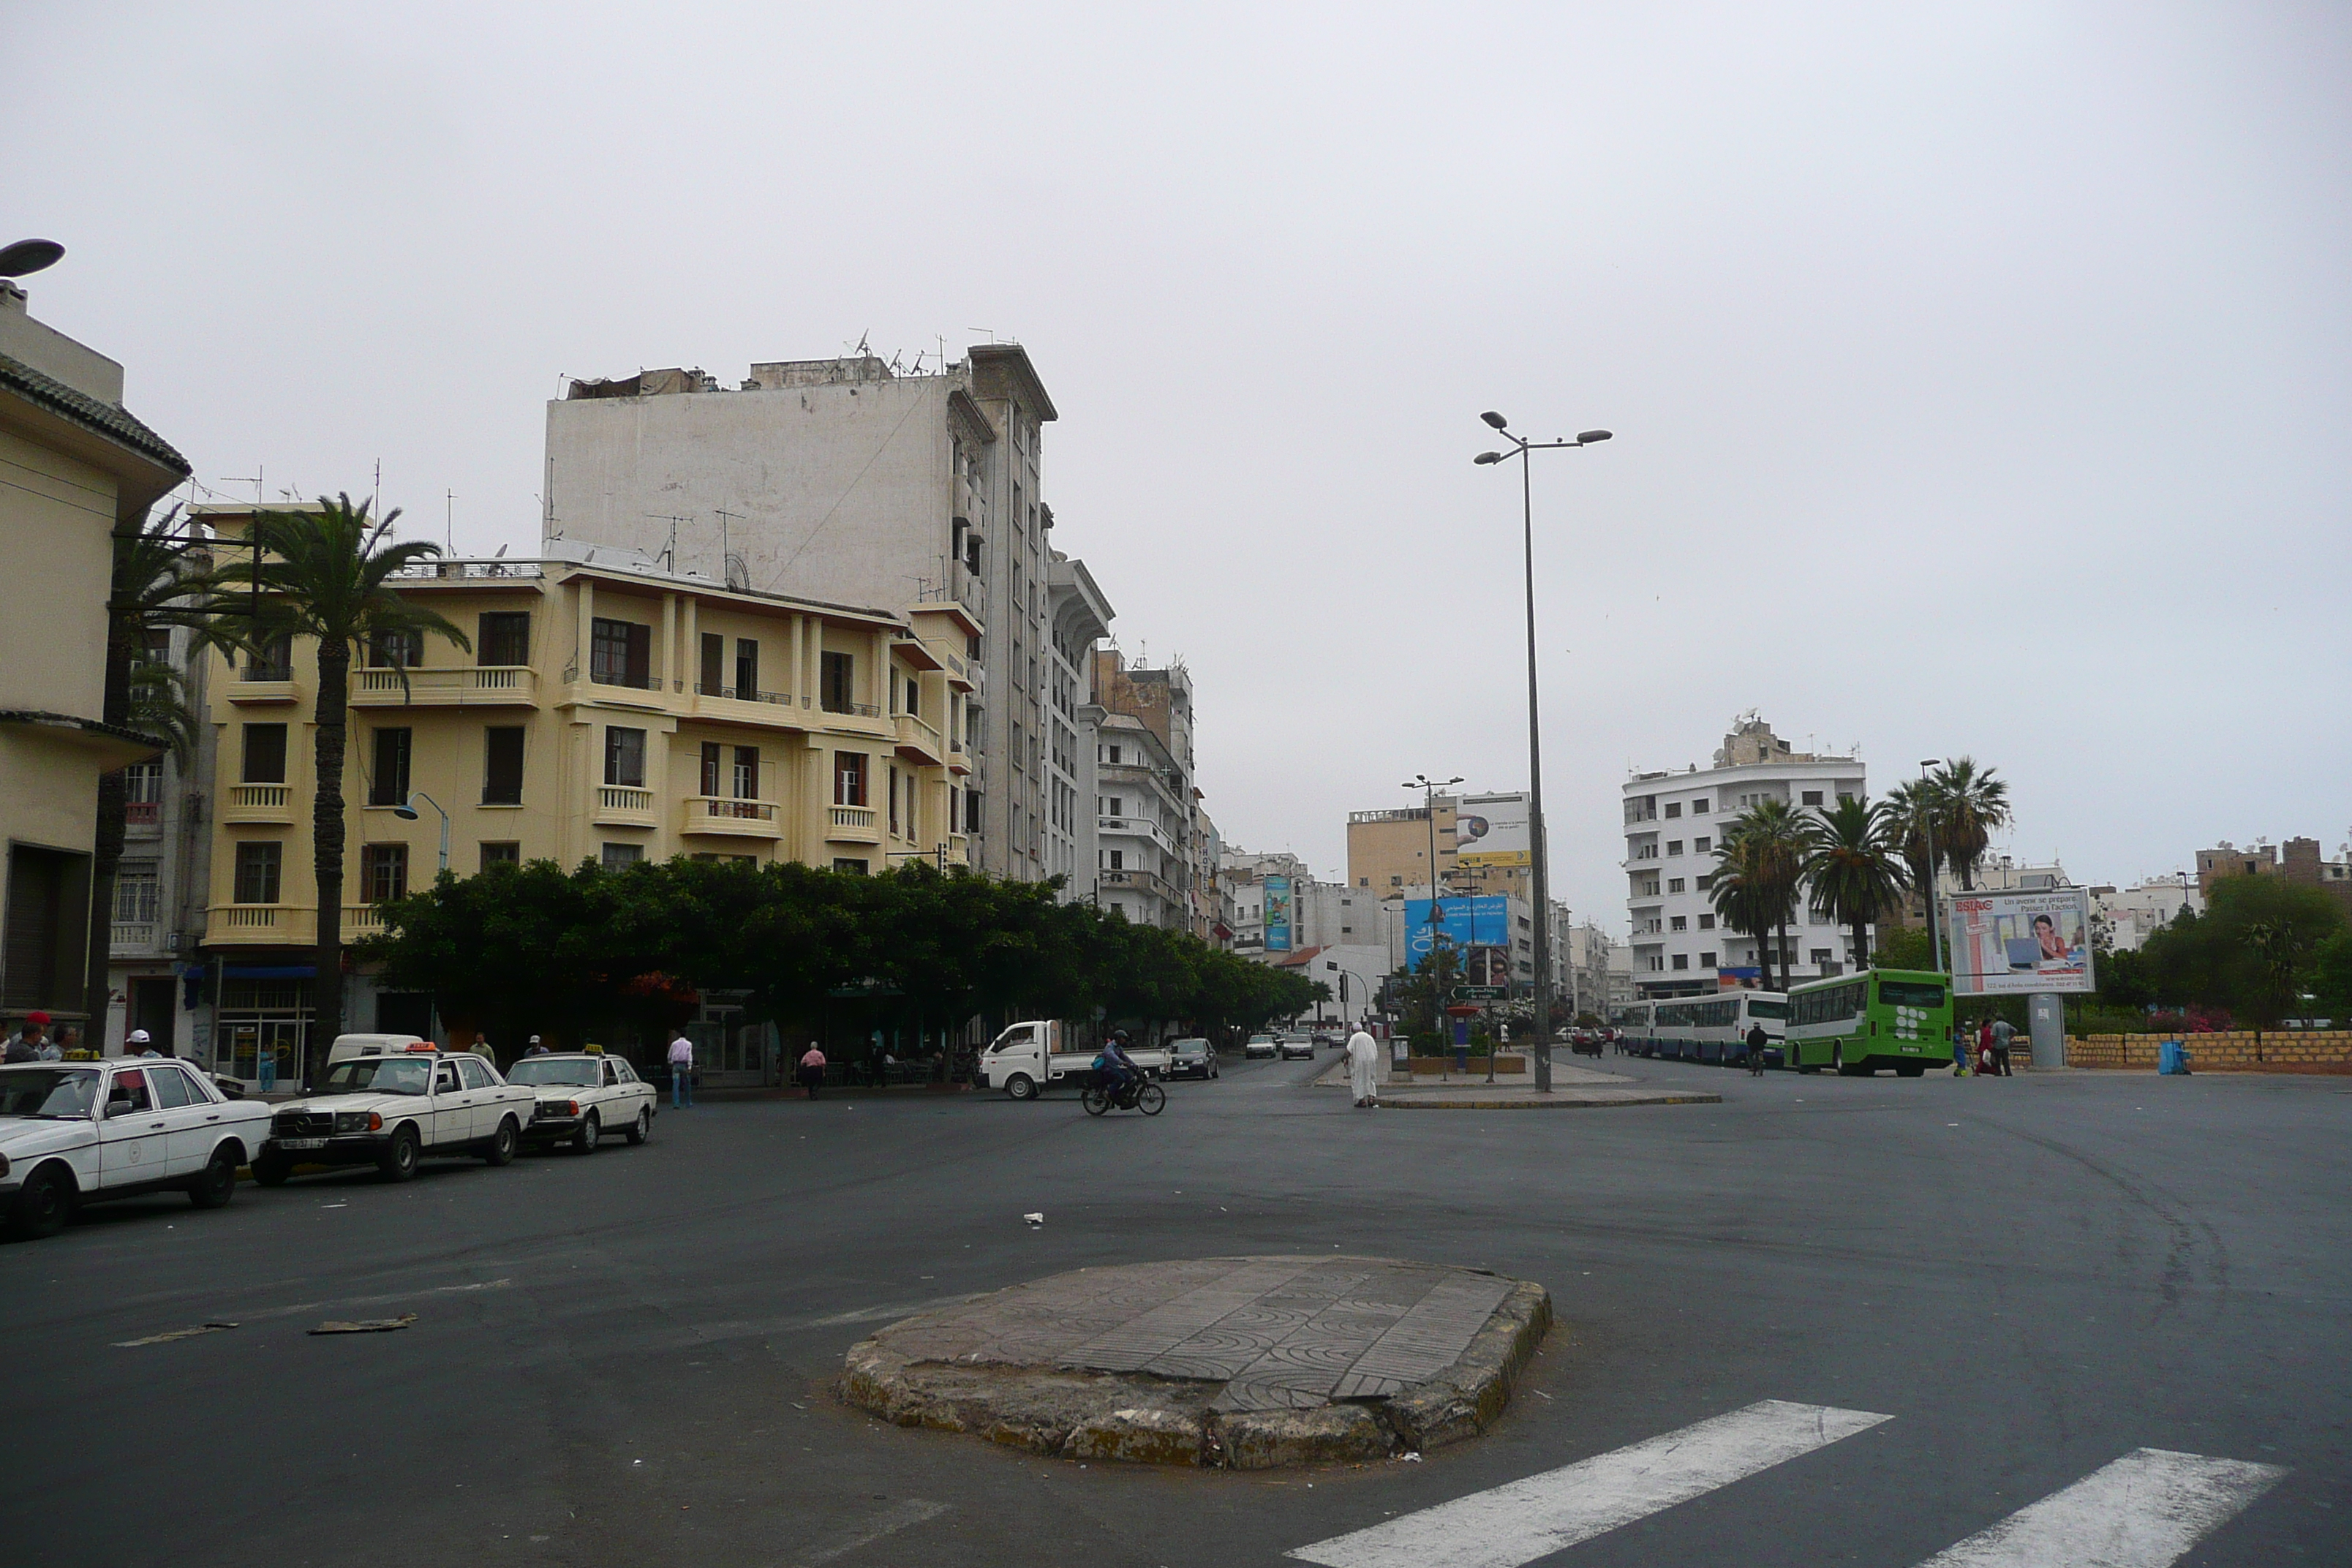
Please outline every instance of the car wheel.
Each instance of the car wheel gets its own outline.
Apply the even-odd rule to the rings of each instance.
[[[508,1165],[515,1159],[520,1142],[520,1132],[516,1122],[509,1117],[501,1121],[484,1156],[486,1163],[494,1167]]]
[[[652,1123],[652,1112],[650,1107],[642,1107],[635,1119],[624,1134],[626,1141],[631,1146],[641,1146],[649,1141]]]
[[[265,1187],[282,1186],[291,1175],[291,1163],[282,1156],[262,1155],[251,1163],[257,1183]]]
[[[418,1132],[413,1125],[404,1125],[396,1130],[389,1146],[379,1161],[379,1171],[387,1182],[401,1183],[413,1179],[417,1173],[422,1156]]]
[[[224,1145],[215,1150],[211,1159],[190,1185],[188,1194],[195,1208],[209,1209],[226,1206],[232,1199],[236,1190],[238,1160],[228,1145]]]
[[[1034,1099],[1038,1092],[1034,1080],[1029,1075],[1015,1073],[1009,1078],[1005,1086],[1008,1096],[1016,1100],[1027,1100]]]
[[[601,1138],[601,1124],[596,1113],[592,1110],[583,1120],[572,1142],[572,1149],[575,1153],[583,1155],[593,1153],[597,1147]]]
[[[8,1228],[13,1235],[25,1240],[52,1237],[64,1228],[73,1209],[73,1188],[69,1176],[55,1166],[47,1166],[36,1171],[24,1184],[10,1214]]]

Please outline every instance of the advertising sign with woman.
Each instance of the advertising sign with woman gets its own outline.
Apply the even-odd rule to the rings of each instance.
[[[1947,912],[1947,941],[1956,994],[2086,993],[2095,990],[2087,889],[2063,889],[2028,893],[1997,892],[1962,894],[1949,900]]]

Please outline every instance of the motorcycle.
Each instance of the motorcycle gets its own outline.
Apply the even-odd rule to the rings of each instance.
[[[1089,1085],[1082,1090],[1081,1102],[1087,1114],[1099,1117],[1113,1109],[1139,1110],[1147,1116],[1156,1116],[1165,1108],[1166,1093],[1158,1083],[1139,1076],[1125,1082],[1115,1094],[1098,1081]]]

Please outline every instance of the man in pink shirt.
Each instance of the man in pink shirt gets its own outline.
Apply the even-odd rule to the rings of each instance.
[[[816,1099],[824,1078],[827,1061],[820,1047],[813,1043],[799,1060],[797,1077],[810,1100]]]

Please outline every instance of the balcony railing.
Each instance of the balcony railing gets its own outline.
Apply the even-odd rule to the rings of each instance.
[[[696,694],[737,701],[755,702],[785,707],[796,706],[796,700],[793,694],[746,688],[697,683],[694,688]]]
[[[352,699],[355,706],[522,705],[535,703],[538,694],[538,673],[523,666],[486,666],[441,668],[367,668],[356,671]]]
[[[936,727],[917,716],[903,713],[897,715],[898,744],[899,751],[920,762],[935,766],[943,764],[949,753],[944,738]]]
[[[341,928],[346,936],[379,934],[387,928],[382,909],[374,905],[343,906]]]
[[[291,786],[284,784],[241,784],[228,786],[226,790],[221,819],[226,823],[268,824],[289,824],[292,823]]]
[[[157,801],[133,801],[126,803],[125,826],[133,828],[157,828],[161,823],[161,803]]]
[[[231,703],[276,704],[295,702],[298,694],[290,668],[274,666],[258,667],[248,665],[237,672],[227,687],[226,695]]]
[[[110,922],[110,945],[115,950],[151,948],[154,942],[157,927],[154,921],[117,921]]]
[[[877,809],[873,808],[842,805],[829,807],[828,837],[836,840],[864,843],[880,843]]]
[[[877,705],[828,699],[822,701],[821,706],[824,711],[836,714],[871,718],[881,717],[881,710]]]
[[[682,829],[685,833],[768,838],[781,837],[778,803],[769,801],[714,796],[691,796],[684,800]]]
[[[225,927],[231,930],[271,930],[278,927],[282,910],[278,906],[249,905],[236,905],[215,910]]]

